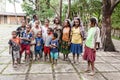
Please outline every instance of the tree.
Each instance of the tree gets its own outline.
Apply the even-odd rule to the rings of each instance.
[[[71,14],[71,0],[68,0],[68,7],[67,14],[66,18],[69,19]]]
[[[23,11],[25,11],[27,16],[32,16],[30,15],[36,14],[35,9],[33,6],[35,6],[33,2],[31,2],[23,1],[22,7]]]
[[[23,0],[24,3],[22,5],[23,10],[25,11],[27,15],[32,16],[30,15],[36,14],[41,18],[39,19],[43,21],[45,18],[49,18],[54,16],[55,14],[59,17],[60,16],[59,11],[59,5],[58,7],[59,3],[59,2],[55,0]]]
[[[62,21],[62,0],[60,0],[60,24]]]
[[[102,20],[102,35],[105,35],[101,37],[103,37],[102,40],[103,38],[102,42],[103,40],[104,51],[115,51],[115,48],[112,41],[111,36],[111,27],[112,29],[111,24],[111,16],[113,12],[114,9],[120,1],[120,0],[102,0],[103,5],[102,8],[102,17],[103,15]]]

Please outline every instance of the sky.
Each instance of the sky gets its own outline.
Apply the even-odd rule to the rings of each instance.
[[[10,12],[14,13],[14,7],[12,3],[8,3],[10,2],[7,0],[6,1],[6,12]],[[16,5],[16,12],[19,13],[24,13],[21,7],[22,1],[23,0],[18,0],[19,2],[20,3],[15,3]]]

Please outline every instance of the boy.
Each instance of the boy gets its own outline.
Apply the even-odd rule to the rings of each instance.
[[[40,60],[41,56],[42,58],[42,53],[43,43],[44,45],[41,32],[39,32],[38,31],[37,36],[35,39],[35,60]],[[39,56],[39,57],[38,58],[38,56]]]
[[[26,28],[26,21],[24,20],[21,21],[21,26],[16,29],[17,33],[17,36],[20,37],[22,36],[22,32],[24,32]]]
[[[21,45],[20,58],[21,58],[23,52],[25,51],[26,55],[26,62],[30,61],[29,60],[30,52],[30,45],[32,37],[32,33],[30,31],[31,27],[30,29],[30,25],[26,25],[26,29],[22,34],[21,41]]]
[[[53,33],[52,39],[50,43],[50,48],[51,48],[50,54],[52,59],[52,64],[57,64],[57,59],[58,59],[58,39],[57,38],[58,36],[57,33]],[[56,61],[56,62],[55,61]],[[54,63],[55,62],[55,63]]]
[[[12,52],[10,53],[12,53],[13,67],[16,68],[18,63],[19,63],[20,59],[20,39],[21,38],[17,37],[17,33],[18,32],[14,31],[12,33],[12,39],[9,40],[8,45],[9,43],[9,48]]]
[[[48,28],[47,33],[46,37],[45,35],[44,44],[44,57],[46,62],[46,60],[48,55],[49,55],[49,59],[51,62],[50,51],[50,42],[52,39],[52,37],[51,28]]]

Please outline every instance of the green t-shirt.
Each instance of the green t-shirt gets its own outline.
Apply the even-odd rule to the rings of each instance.
[[[88,35],[86,40],[85,45],[90,48],[94,48],[95,46],[95,45],[97,38],[97,28],[95,27],[91,27],[88,31]]]

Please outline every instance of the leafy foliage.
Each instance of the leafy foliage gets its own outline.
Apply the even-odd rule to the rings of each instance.
[[[120,29],[120,4],[118,4],[114,11],[112,15],[112,27],[116,29]]]

